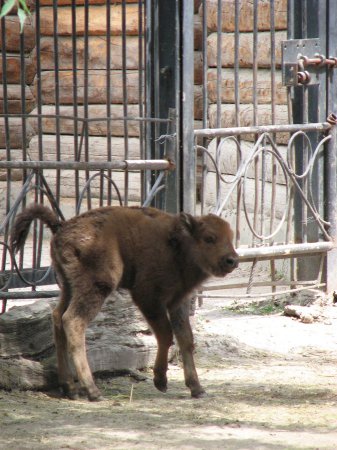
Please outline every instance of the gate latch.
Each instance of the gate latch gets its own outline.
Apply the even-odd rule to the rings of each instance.
[[[337,68],[337,57],[332,57],[326,58],[321,52],[319,39],[301,39],[297,40],[282,41],[282,79],[283,85],[288,86],[308,85],[319,84],[319,75],[324,72],[326,68],[330,69]]]

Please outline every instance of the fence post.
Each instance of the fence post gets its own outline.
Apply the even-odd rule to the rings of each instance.
[[[336,137],[336,125],[333,125],[329,133],[331,138],[327,145],[327,152],[325,162],[326,198],[325,206],[326,212],[326,218],[330,223],[329,232],[334,244],[334,248],[327,253],[326,270],[326,291],[329,293],[337,288],[337,230],[336,223],[337,225],[336,214],[337,210],[336,203],[337,198],[336,179],[336,146],[337,142]]]
[[[182,121],[181,133],[182,151],[182,207],[184,211],[193,214],[195,213],[196,197],[196,155],[194,149],[193,124],[194,122],[194,34],[194,2],[187,0],[183,0],[182,3],[182,78],[181,113]]]

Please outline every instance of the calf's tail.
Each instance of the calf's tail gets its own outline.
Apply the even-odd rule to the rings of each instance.
[[[62,223],[54,212],[49,208],[43,205],[37,204],[33,204],[25,209],[17,216],[11,231],[10,241],[10,245],[12,249],[15,253],[22,249],[25,243],[29,230],[32,221],[36,219],[40,219],[44,224],[46,224],[54,235],[60,227],[61,227]]]

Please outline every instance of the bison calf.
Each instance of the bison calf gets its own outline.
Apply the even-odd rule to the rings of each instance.
[[[214,215],[195,217],[184,213],[171,215],[152,208],[141,208],[105,207],[92,210],[62,223],[50,209],[42,205],[33,204],[17,216],[11,235],[11,245],[14,252],[23,247],[32,221],[38,218],[51,229],[53,236],[51,243],[51,258],[61,291],[60,302],[53,312],[54,334],[58,362],[59,380],[65,394],[71,398],[77,398],[78,392],[71,368],[73,361],[81,388],[85,390],[90,400],[101,400],[101,394],[95,383],[86,357],[85,332],[89,322],[96,316],[107,296],[118,288],[129,289],[134,302],[139,308],[156,336],[158,346],[154,369],[154,385],[161,391],[165,392],[167,388],[168,351],[175,335],[182,355],[186,387],[190,388],[192,397],[202,396],[204,391],[198,380],[193,357],[193,336],[189,321],[188,296],[202,282],[212,275],[223,277],[238,266],[238,257],[232,245],[232,232],[228,223]]]

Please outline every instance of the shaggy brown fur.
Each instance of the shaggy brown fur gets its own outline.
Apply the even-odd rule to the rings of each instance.
[[[158,348],[154,369],[154,384],[161,391],[167,391],[168,350],[172,343],[174,333],[181,351],[186,385],[190,388],[192,397],[202,396],[204,391],[199,382],[193,359],[193,336],[189,321],[188,295],[202,282],[212,275],[224,276],[238,266],[238,258],[232,244],[232,232],[228,223],[214,215],[194,217],[184,213],[171,215],[152,208],[138,208],[106,207],[92,210],[62,223],[51,210],[42,205],[32,205],[17,216],[11,235],[11,244],[14,252],[23,247],[32,221],[38,218],[47,225],[53,233],[51,244],[51,257],[61,291],[60,302],[53,312],[54,332],[58,363],[59,379],[65,394],[71,398],[77,398],[78,392],[71,369],[71,360],[75,367],[80,384],[90,400],[100,400],[101,394],[95,384],[87,361],[85,345],[85,332],[89,322],[96,316],[107,296],[117,288],[128,288],[135,303],[143,314],[157,338]]]

